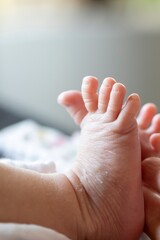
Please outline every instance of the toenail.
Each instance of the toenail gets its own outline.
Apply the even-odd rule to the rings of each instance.
[[[116,80],[114,78],[108,77],[103,80],[103,81],[106,85],[110,85],[109,86],[114,84],[115,82],[116,84]]]
[[[120,92],[123,88],[125,91],[125,86],[124,85],[120,83],[116,83],[115,85],[114,83],[113,90],[115,92]]]
[[[99,80],[95,77],[89,76],[87,76],[83,78],[83,83],[88,84],[90,84],[90,81],[93,79],[97,81]]]
[[[119,84],[115,84],[113,87],[113,91],[115,92],[119,92],[120,88],[119,89]]]
[[[62,102],[64,97],[62,93],[58,96],[57,101],[59,103],[61,103]]]
[[[105,88],[110,88],[114,86],[112,85],[116,84],[112,81],[108,81],[106,78],[103,83]]]

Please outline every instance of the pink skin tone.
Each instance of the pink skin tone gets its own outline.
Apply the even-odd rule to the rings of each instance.
[[[81,124],[81,134],[80,141],[75,163],[71,169],[64,174],[59,173],[51,174],[43,174],[23,169],[19,169],[2,164],[0,164],[0,222],[10,222],[35,224],[47,227],[65,235],[71,239],[105,240],[107,239],[118,240],[137,240],[140,236],[143,230],[144,222],[144,203],[142,186],[141,165],[141,149],[137,124],[136,117],[140,107],[140,100],[137,94],[130,95],[124,105],[124,99],[126,90],[124,85],[117,83],[114,79],[110,78],[104,80],[100,88],[99,94],[97,94],[98,80],[92,77],[88,77],[83,80],[82,87],[82,98],[75,100],[78,111],[68,103],[68,108],[77,123]],[[71,93],[70,98],[74,99],[73,96],[80,96],[79,92]],[[63,103],[64,95],[59,96],[59,102]]]
[[[157,114],[157,110],[154,104],[149,103],[144,105],[139,115],[138,119],[140,131],[141,144],[142,152],[142,160],[143,160],[142,164],[143,186],[144,184],[143,190],[144,194],[145,214],[145,231],[152,240],[159,240],[160,232],[160,114]]]
[[[80,182],[75,185],[72,177],[68,175],[70,180],[76,189],[81,189],[81,183],[86,194],[85,198],[87,197],[89,214],[94,221],[89,220],[90,229],[95,229],[95,226],[101,225],[101,231],[96,234],[96,239],[138,239],[143,230],[144,220],[144,207],[142,187],[141,166],[141,154],[139,137],[136,117],[139,111],[140,105],[140,100],[138,94],[131,94],[124,105],[125,88],[122,84],[118,83],[112,78],[106,78],[103,82],[97,95],[98,81],[95,77],[86,77],[83,81],[81,93],[76,91],[71,91],[60,95],[58,99],[59,103],[67,106],[67,109],[76,122],[81,125],[81,133],[80,144],[76,162],[72,169],[74,177]],[[90,235],[89,239],[94,239],[95,237]]]
[[[143,106],[137,119],[139,127],[139,132],[141,141],[142,159],[142,160],[152,156],[156,157],[160,157],[160,114],[157,113],[157,109],[155,105],[151,103],[148,103]]]
[[[145,231],[152,240],[159,240],[160,234],[160,158],[151,157],[143,161],[142,166],[143,177],[144,185],[143,189],[144,193],[145,207]]]
[[[142,156],[145,158],[142,163],[142,170],[144,187],[143,188],[144,195],[145,211],[145,231],[152,240],[159,240],[160,234],[160,116],[157,112],[156,108],[154,104],[146,104],[142,109],[138,119],[141,128],[140,132],[142,141],[141,140],[142,148]]]
[[[157,109],[155,105],[151,103],[148,103],[143,106],[137,119],[138,123],[141,143],[142,156],[142,160],[143,159],[153,156],[160,156],[159,151],[160,153],[160,114],[157,114]],[[99,99],[98,101],[98,95],[96,93],[94,97],[96,99],[93,103],[89,103],[92,104],[92,105],[88,107],[89,102],[85,105],[82,97],[82,93],[79,91],[74,90],[68,91],[61,93],[58,99],[59,104],[60,104],[65,107],[65,108],[69,113],[75,122],[76,124],[80,125],[82,120],[86,115],[88,112],[92,112],[92,108],[97,110],[100,104],[103,109],[103,104],[101,104],[102,98],[106,99],[107,91],[110,91],[108,87],[106,92],[103,93],[103,89],[102,85],[100,89]],[[90,77],[88,78],[92,78],[92,82],[91,82],[93,89],[97,90],[98,86],[97,83],[97,79],[94,77]],[[107,81],[109,81],[111,85],[116,81],[112,78],[108,78]]]
[[[146,213],[145,220],[145,230],[149,236],[153,239],[158,240],[160,229],[160,212],[160,183],[159,185],[160,177],[160,159],[155,157],[160,157],[160,116],[157,112],[157,109],[155,105],[150,103],[143,106],[137,119],[139,128],[139,132],[141,145],[142,160],[145,159],[142,164],[143,176],[144,187],[143,188],[145,203],[145,209]],[[62,93],[59,97],[58,102],[65,107],[71,116],[74,120],[76,124],[80,125],[83,119],[90,111],[90,113],[98,109],[103,113],[106,109],[107,105],[104,104],[104,101],[108,101],[109,94],[108,94],[115,83],[115,79],[109,78],[104,81],[100,89],[99,96],[96,91],[98,86],[97,79],[93,77],[89,77],[90,85],[83,86],[82,93],[78,91],[70,91]],[[106,83],[106,81],[108,85],[105,89],[103,87]],[[87,95],[85,92],[85,87],[87,90]],[[84,102],[84,98],[86,99]]]

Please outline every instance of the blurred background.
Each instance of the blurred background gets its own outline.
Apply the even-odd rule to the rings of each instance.
[[[31,118],[70,134],[76,129],[74,124],[66,112],[57,103],[57,97],[60,92],[71,89],[80,89],[82,78],[87,75],[96,75],[101,81],[107,76],[112,76],[127,86],[128,94],[132,92],[138,92],[142,100],[142,104],[146,102],[155,102],[160,108],[160,1],[156,0],[64,0],[0,0],[0,116],[1,127],[20,119]]]

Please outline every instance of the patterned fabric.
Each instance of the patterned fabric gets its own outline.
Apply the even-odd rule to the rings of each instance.
[[[41,166],[39,171],[43,172],[43,166],[45,173],[47,166],[52,167],[47,169],[48,172],[52,172],[56,170],[58,172],[62,172],[68,169],[73,163],[75,158],[78,140],[79,133],[76,133],[71,136],[68,136],[55,129],[45,127],[40,125],[35,122],[30,120],[26,120],[19,123],[15,124],[0,131],[0,153],[3,157],[8,158],[14,161],[6,160],[6,162],[11,164],[17,166],[28,168],[33,168],[37,165]]]

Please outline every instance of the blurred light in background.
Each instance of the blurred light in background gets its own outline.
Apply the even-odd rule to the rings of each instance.
[[[35,117],[69,132],[73,131],[75,128],[72,122],[63,109],[57,106],[56,100],[57,96],[61,91],[73,88],[78,89],[80,88],[82,77],[86,75],[96,75],[101,80],[106,76],[111,75],[127,85],[128,92],[140,92],[142,99],[142,103],[149,101],[153,101],[160,105],[159,93],[160,85],[160,68],[159,64],[160,60],[160,0],[48,0],[0,0],[0,106],[15,112],[24,116]]]
[[[50,26],[56,22],[61,21],[61,17],[70,9],[70,10],[74,7],[76,8],[77,4],[73,4],[73,2],[72,1],[52,0],[37,0],[33,1],[21,0],[2,0],[0,3],[1,25],[2,26],[4,27],[3,30],[11,30],[22,29],[30,27],[30,28],[37,27],[45,27]],[[68,2],[68,4],[65,3]]]

